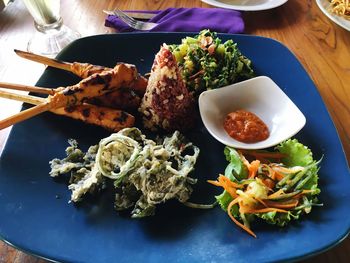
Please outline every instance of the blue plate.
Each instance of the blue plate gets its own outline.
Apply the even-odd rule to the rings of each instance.
[[[284,228],[257,223],[252,227],[259,238],[254,239],[236,226],[220,208],[202,211],[185,207],[174,200],[158,207],[155,217],[140,219],[130,219],[128,212],[118,213],[113,210],[113,197],[107,192],[95,199],[90,198],[77,205],[68,203],[70,196],[65,180],[55,180],[49,177],[49,161],[56,157],[63,157],[68,138],[76,138],[84,149],[109,135],[107,131],[66,118],[46,113],[16,125],[12,130],[0,160],[0,234],[3,240],[29,253],[45,258],[58,261],[91,262],[247,262],[291,260],[299,259],[319,253],[334,246],[347,236],[350,226],[349,208],[350,192],[350,179],[348,166],[335,128],[317,90],[308,75],[293,54],[284,46],[273,40],[260,37],[240,35],[220,35],[224,40],[232,39],[238,43],[242,52],[253,61],[257,74],[270,76],[294,102],[306,116],[307,124],[296,137],[313,150],[316,160],[324,155],[320,172],[321,201],[325,206],[314,208],[310,214]],[[177,43],[188,34],[172,33],[148,33],[144,34],[121,34],[96,36],[80,39],[61,52],[58,59],[93,63],[111,67],[121,61],[136,64],[142,74],[149,71],[155,54],[162,43]],[[199,179],[192,197],[193,202],[209,203],[220,190],[206,183],[207,179],[214,179],[226,166],[222,145],[214,140],[200,124],[199,126],[186,136],[201,148],[201,153],[193,176]],[[38,82],[38,86],[55,87],[76,83],[79,79],[71,74],[57,69],[48,68]]]

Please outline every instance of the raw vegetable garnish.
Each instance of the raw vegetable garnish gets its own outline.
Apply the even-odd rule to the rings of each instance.
[[[237,225],[256,238],[255,233],[251,230],[250,225],[256,218],[260,218],[268,223],[280,226],[284,226],[292,220],[299,219],[300,215],[310,213],[313,206],[321,206],[318,202],[317,196],[320,192],[318,185],[318,173],[320,161],[314,161],[312,151],[295,139],[290,139],[276,146],[275,152],[260,151],[236,150],[227,146],[224,151],[226,158],[229,163],[225,170],[225,175],[220,175],[216,181],[209,180],[208,182],[224,189],[223,193],[215,197],[221,207]]]
[[[66,150],[67,157],[61,160],[56,158],[50,162],[51,166],[50,176],[54,177],[71,172],[71,176],[69,188],[72,192],[71,201],[75,202],[80,201],[87,192],[93,192],[105,186],[108,180],[112,180],[115,187],[115,210],[123,210],[132,208],[131,216],[135,218],[153,215],[155,211],[156,205],[174,198],[186,205],[192,191],[191,185],[196,184],[196,179],[187,176],[194,168],[200,149],[189,142],[185,142],[185,138],[177,131],[170,137],[166,137],[156,142],[146,138],[138,128],[126,128],[100,141],[99,145],[91,146],[85,154],[79,149],[76,141],[70,140],[70,146]],[[191,206],[192,202],[187,204]]]
[[[177,45],[169,45],[174,55],[181,70],[183,78],[189,91],[194,93],[196,97],[202,92],[209,89],[213,89],[225,86],[249,78],[254,77],[254,73],[250,60],[242,54],[233,40],[228,40],[223,43],[221,39],[217,37],[217,34],[208,30],[204,30],[194,37],[187,37],[183,39],[181,44]]]

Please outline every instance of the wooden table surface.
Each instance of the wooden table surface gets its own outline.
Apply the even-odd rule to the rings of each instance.
[[[283,43],[295,54],[311,77],[319,91],[333,119],[344,147],[345,152],[348,162],[350,158],[350,32],[343,29],[332,22],[320,11],[314,0],[290,0],[285,4],[272,10],[243,13],[246,26],[245,34],[258,35],[273,38]],[[34,31],[33,22],[31,17],[20,0],[16,0],[0,12],[0,81],[17,83],[30,85],[34,84],[44,70],[44,66],[23,60],[14,54],[13,49],[25,49],[27,41]],[[108,0],[104,1],[94,0],[61,0],[61,13],[65,24],[79,31],[83,36],[114,32],[104,26],[105,15],[100,10],[117,8],[124,9],[156,10],[171,7],[212,7],[197,0],[177,0],[159,1],[155,0],[143,1],[139,0],[125,1]],[[346,238],[341,244],[330,250],[302,262],[347,262],[350,255],[350,238]],[[7,262],[38,262],[42,263],[46,261],[26,254],[7,245],[0,240],[0,263]],[[20,103],[0,99],[0,119],[9,116],[19,110]],[[4,143],[10,128],[0,131],[0,150]]]

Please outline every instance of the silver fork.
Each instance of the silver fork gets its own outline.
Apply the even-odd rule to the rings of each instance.
[[[136,29],[137,30],[141,30],[143,31],[150,30],[159,24],[155,23],[149,22],[145,22],[136,20],[128,15],[122,11],[118,9],[116,9],[112,11],[103,10],[106,14],[113,15],[115,15],[125,23],[132,28]]]

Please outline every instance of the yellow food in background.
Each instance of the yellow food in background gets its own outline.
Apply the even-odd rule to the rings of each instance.
[[[331,12],[335,13],[336,14],[344,17],[345,18],[350,20],[350,1],[348,0],[330,0],[330,6]]]

